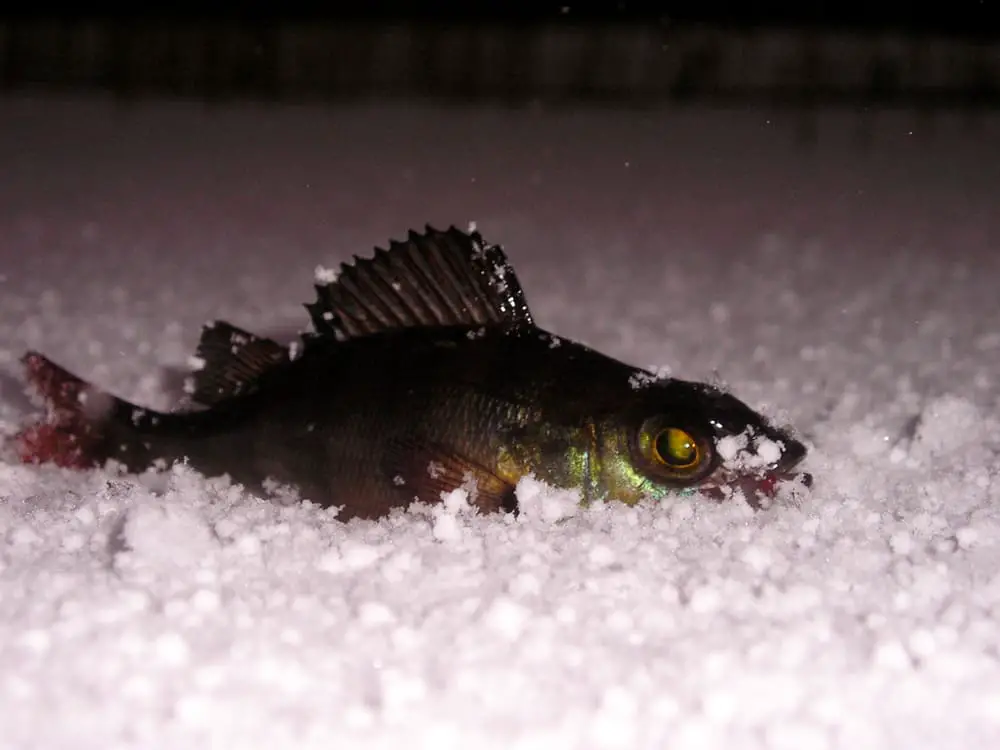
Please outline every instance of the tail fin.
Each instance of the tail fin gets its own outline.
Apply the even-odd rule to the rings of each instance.
[[[36,352],[28,352],[21,360],[25,367],[28,382],[44,401],[47,412],[43,420],[25,428],[15,438],[20,460],[25,463],[52,463],[65,468],[85,469],[101,466],[114,454],[127,453],[121,440],[121,414],[132,412],[131,406],[91,385]]]

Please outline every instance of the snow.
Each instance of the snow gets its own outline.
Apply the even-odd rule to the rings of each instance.
[[[462,489],[445,503],[374,522],[344,522],[280,489],[266,499],[181,467],[139,478],[0,462],[0,746],[14,748],[358,747],[683,748],[990,747],[1000,742],[1000,396],[999,119],[820,112],[813,146],[797,141],[800,122],[792,112],[456,110],[378,106],[338,109],[146,104],[126,108],[98,100],[7,98],[0,102],[0,429],[9,434],[34,407],[24,394],[16,360],[29,346],[128,398],[159,409],[178,399],[201,323],[216,318],[287,341],[305,324],[314,268],[330,268],[425,223],[469,225],[506,247],[539,324],[637,364],[723,385],[805,436],[815,487],[756,513],[741,502],[578,507],[573,496],[525,479],[519,486],[520,518],[471,513]]]
[[[752,430],[749,428],[739,435],[728,435],[718,439],[715,443],[716,450],[722,462],[722,466],[730,470],[748,472],[759,471],[777,462],[783,453],[783,444],[762,436],[755,437]]]

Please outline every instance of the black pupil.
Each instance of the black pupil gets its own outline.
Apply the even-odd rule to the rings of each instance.
[[[694,459],[696,450],[691,437],[682,431],[669,429],[661,432],[657,439],[657,452],[666,464],[678,466],[684,466],[690,463]]]

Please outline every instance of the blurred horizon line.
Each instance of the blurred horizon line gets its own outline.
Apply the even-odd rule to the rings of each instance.
[[[73,92],[102,91],[123,99],[163,96],[215,101],[233,99],[293,102],[331,102],[400,97],[464,103],[541,104],[603,104],[638,108],[663,104],[712,103],[739,106],[889,106],[923,111],[944,109],[991,110],[1000,108],[1000,41],[943,34],[799,27],[620,22],[613,23],[557,22],[522,24],[458,21],[448,23],[356,21],[236,21],[56,19],[0,20],[0,92],[35,90]]]

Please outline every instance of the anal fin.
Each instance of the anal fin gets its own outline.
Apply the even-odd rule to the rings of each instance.
[[[216,321],[204,326],[197,350],[200,368],[193,373],[186,387],[193,402],[205,406],[211,406],[227,399],[252,393],[262,375],[289,358],[288,350],[273,340],[257,336],[224,321]]]
[[[515,487],[480,465],[441,446],[416,440],[402,440],[394,443],[388,453],[385,469],[389,478],[401,489],[427,503],[441,502],[441,495],[459,488],[470,488],[470,503],[484,513],[516,511]]]

